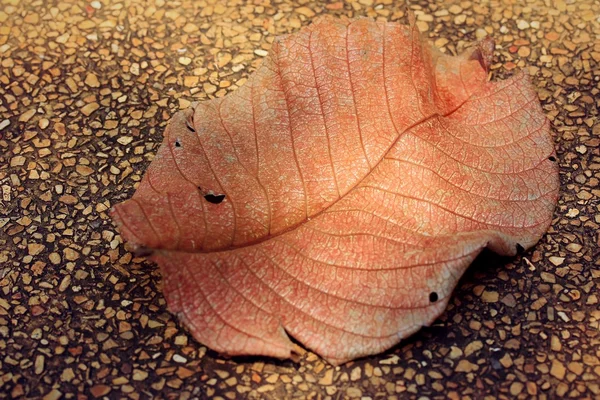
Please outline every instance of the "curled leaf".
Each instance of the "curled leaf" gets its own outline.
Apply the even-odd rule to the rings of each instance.
[[[549,226],[557,198],[558,179],[549,127],[527,74],[521,73],[501,82],[486,81],[494,43],[486,39],[458,57],[446,56],[422,41],[415,27],[362,19],[352,21],[324,18],[292,35],[277,38],[263,64],[242,87],[225,97],[204,102],[173,116],[166,130],[164,141],[132,199],[115,206],[112,215],[125,239],[146,252],[161,267],[165,296],[171,311],[178,314],[197,339],[215,350],[234,355],[255,354],[286,358],[294,351],[288,333],[334,364],[383,351],[434,320],[444,310],[457,281],[474,258],[486,247],[505,256],[534,245]]]

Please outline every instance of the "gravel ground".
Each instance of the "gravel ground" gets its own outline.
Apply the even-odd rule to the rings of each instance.
[[[391,0],[365,0],[342,2],[313,2],[302,0],[206,1],[37,1],[0,0],[0,398],[208,398],[333,398],[600,398],[600,201],[600,16],[600,2],[591,0],[520,1],[411,1],[420,31],[445,52],[454,53],[489,33],[497,42],[493,74],[500,78],[526,68],[532,77],[555,135],[562,188],[552,227],[535,248],[512,260],[485,255],[469,270],[439,321],[386,353],[334,368],[307,351],[297,363],[261,358],[224,358],[196,342],[166,309],[157,268],[127,251],[106,212],[112,205],[130,197],[162,139],[162,130],[171,115],[195,101],[223,95],[241,85],[260,63],[275,35],[295,31],[319,14],[367,16],[406,23],[405,6]]]

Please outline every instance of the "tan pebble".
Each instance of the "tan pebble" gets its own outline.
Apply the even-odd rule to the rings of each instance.
[[[510,389],[509,389],[512,396],[515,396],[521,393],[524,387],[523,383],[519,382],[513,382],[510,387]]]
[[[184,79],[184,86],[187,87],[197,87],[199,82],[199,77],[197,76],[185,76]]]
[[[135,381],[141,381],[145,380],[148,376],[148,372],[137,369],[134,369],[133,372],[132,379]]]
[[[99,108],[99,104],[95,102],[88,104],[83,107],[82,107],[81,111],[85,116],[89,116],[90,115]]]
[[[35,109],[29,109],[20,115],[19,120],[21,122],[27,122],[35,115],[36,111]]]
[[[484,302],[494,303],[498,301],[499,299],[499,293],[495,291],[487,291],[487,290],[483,292],[481,297]]]
[[[505,368],[509,368],[513,365],[513,361],[509,353],[506,353],[499,361],[501,365]]]
[[[63,250],[63,254],[65,258],[66,259],[70,261],[74,261],[78,259],[80,254],[76,251],[68,247]]]
[[[135,62],[133,63],[132,63],[129,69],[130,73],[134,75],[139,76],[140,74],[140,64]]]
[[[28,244],[28,254],[32,256],[34,256],[40,254],[45,248],[46,247],[42,244],[35,243],[32,243]]]
[[[578,362],[570,362],[567,367],[569,370],[577,375],[581,375],[583,373],[584,369],[584,367],[582,363]]]
[[[183,27],[183,31],[187,33],[192,33],[198,31],[199,29],[197,25],[192,23],[188,23]]]
[[[518,19],[517,24],[518,29],[523,30],[529,29],[530,25],[527,21],[523,20],[519,20]]]
[[[93,20],[89,19],[85,19],[77,25],[79,29],[86,30],[88,30],[93,28],[97,25],[96,24]]]
[[[298,14],[299,14],[303,15],[309,18],[311,18],[315,16],[315,12],[310,9],[311,8],[305,7],[300,7],[295,10]]]
[[[60,379],[61,381],[66,382],[70,382],[75,376],[75,375],[72,368],[66,368],[61,374]]]
[[[42,399],[45,400],[59,400],[62,396],[62,392],[56,389],[53,389],[45,395]]]
[[[350,387],[346,389],[346,393],[348,397],[353,398],[359,398],[362,396],[362,392],[359,388],[355,387]]]
[[[483,348],[483,343],[480,341],[474,341],[470,343],[465,347],[464,355],[467,357],[480,350]]]
[[[471,372],[476,371],[479,369],[478,365],[472,363],[467,360],[462,360],[461,359],[455,369],[455,372]]]
[[[562,265],[565,259],[564,257],[552,256],[547,259],[553,264],[556,266],[558,266]]]
[[[451,13],[457,15],[461,13],[462,13],[463,9],[459,5],[453,4],[455,5],[450,6],[448,10]]]
[[[459,25],[461,25],[465,23],[467,16],[463,14],[459,14],[461,15],[457,15],[454,19],[454,24]]]
[[[70,285],[71,281],[71,277],[70,275],[66,275],[62,280],[59,286],[59,290],[60,292],[64,292]]]
[[[551,364],[550,374],[560,380],[562,380],[565,376],[566,372],[566,368],[565,367],[559,360],[555,359],[553,360],[552,361],[552,366]]]
[[[40,129],[46,129],[49,125],[49,120],[47,118],[43,118],[38,121],[38,125]]]
[[[49,259],[52,264],[56,265],[60,264],[61,260],[61,258],[59,254],[55,252],[51,252],[49,256]]]
[[[31,13],[33,14],[29,14],[24,18],[24,22],[28,24],[37,24],[39,21],[39,14],[35,13]]]
[[[229,53],[220,53],[217,57],[217,65],[221,68],[228,64],[232,59],[232,55]]]
[[[518,52],[517,52],[520,57],[528,57],[531,53],[531,49],[528,47],[527,47],[524,46],[519,48]]]
[[[69,33],[65,33],[57,37],[56,38],[55,40],[57,43],[64,44],[69,40],[70,36],[70,34]]]
[[[217,89],[218,88],[210,83],[207,82],[203,84],[203,89],[207,94],[211,94],[216,92]]]
[[[80,175],[84,176],[88,176],[91,175],[94,171],[95,170],[89,167],[90,166],[82,165],[78,165],[76,166],[76,170]]]
[[[100,86],[99,80],[98,80],[97,76],[93,73],[88,73],[86,76],[85,80],[85,84],[89,85],[88,86],[96,88]]]
[[[264,57],[268,55],[268,52],[266,50],[262,49],[257,49],[253,51],[255,52],[254,53],[259,56]]]
[[[179,63],[185,66],[189,65],[192,61],[192,59],[191,58],[182,56],[183,57],[179,57],[178,60]]]
[[[417,21],[416,23],[417,27],[420,32],[427,32],[429,29],[429,25],[427,22],[423,21]]]

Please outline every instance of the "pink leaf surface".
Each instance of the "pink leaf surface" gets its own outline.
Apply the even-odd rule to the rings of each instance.
[[[422,40],[413,23],[409,26],[361,19],[352,21],[322,18],[295,34],[277,38],[268,57],[244,85],[228,96],[199,103],[173,117],[164,133],[164,141],[131,200],[116,205],[111,213],[126,241],[152,252],[149,258],[160,265],[168,308],[179,316],[198,340],[217,351],[233,355],[251,354],[290,358],[294,347],[287,333],[334,364],[383,351],[430,323],[442,313],[459,278],[477,255],[486,247],[502,255],[515,255],[518,247],[529,248],[537,242],[549,226],[558,195],[558,176],[549,126],[527,74],[519,73],[501,82],[487,82],[487,74],[494,43],[486,39],[458,57],[445,56]]]

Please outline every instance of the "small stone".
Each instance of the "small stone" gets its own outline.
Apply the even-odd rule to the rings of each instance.
[[[9,126],[10,124],[10,120],[6,119],[0,122],[0,130],[1,130]]]
[[[555,359],[553,361],[552,359],[552,364],[550,372],[550,374],[560,380],[564,379],[566,372],[566,368],[559,360]]]
[[[502,298],[501,302],[507,306],[512,308],[516,306],[517,303],[515,298],[513,294],[510,293],[506,295],[506,296]]]
[[[556,266],[558,266],[562,265],[565,259],[564,257],[551,256],[550,258],[549,256],[549,261]]]
[[[268,52],[266,50],[262,49],[256,49],[255,51],[254,49],[254,54],[255,54],[261,57],[264,57],[268,55]]]
[[[359,388],[355,387],[349,387],[346,391],[347,396],[351,398],[358,398],[362,396],[362,392]]]
[[[59,201],[70,205],[77,203],[77,198],[76,198],[73,196],[68,194],[60,197],[59,196]]]
[[[505,353],[505,354],[499,361],[501,365],[505,368],[509,368],[513,365],[513,361],[509,353]]]
[[[45,395],[42,399],[45,400],[59,400],[62,396],[62,392],[56,389],[53,389]]]
[[[523,20],[519,20],[518,19],[517,24],[518,29],[523,30],[527,29],[531,26],[530,25],[527,21]]]
[[[28,254],[32,256],[34,256],[40,254],[45,248],[46,247],[42,244],[35,243],[32,243],[28,244]]]
[[[499,293],[495,291],[487,291],[487,290],[483,292],[481,296],[482,300],[483,301],[487,303],[493,303],[498,302],[499,298]]]
[[[472,363],[467,360],[463,359],[462,361],[461,359],[455,369],[455,372],[467,372],[465,373],[476,371],[479,369],[478,365]]]
[[[55,252],[51,252],[49,256],[49,259],[52,264],[56,265],[60,264],[61,260],[61,258],[59,254]]]
[[[199,82],[199,77],[197,76],[185,76],[184,79],[184,86],[189,87],[197,87]]]
[[[68,247],[63,250],[63,254],[66,259],[70,261],[74,261],[78,259],[80,254],[76,251]]]
[[[136,62],[135,62],[131,64],[129,71],[134,75],[139,76],[140,74],[140,64]]]
[[[513,382],[510,387],[510,389],[509,389],[512,396],[516,396],[521,393],[524,387],[523,383],[519,382]]]
[[[45,358],[44,355],[38,354],[36,357],[34,364],[34,370],[35,374],[39,375],[40,374],[44,371]]]
[[[333,382],[333,377],[334,369],[332,368],[330,368],[326,370],[324,376],[317,382],[321,385],[331,385]]]
[[[566,249],[571,252],[575,253],[579,252],[582,248],[582,245],[575,243],[571,243],[566,246]]]
[[[40,129],[46,129],[49,125],[49,120],[47,118],[43,118],[38,121],[38,125]]]
[[[83,107],[82,107],[81,111],[85,116],[89,116],[90,115],[99,108],[99,104],[95,102],[87,104]]]
[[[529,47],[522,46],[524,47],[520,47],[517,53],[520,57],[528,57],[531,53],[531,51]]]
[[[94,88],[98,88],[100,85],[99,81],[97,77],[94,73],[88,73],[86,76],[85,80],[85,84],[89,86]]]
[[[85,176],[87,176],[91,175],[94,171],[93,169],[88,166],[84,165],[78,165],[76,166],[76,170],[80,175]]]
[[[310,18],[314,17],[316,15],[314,11],[307,7],[300,7],[295,10],[298,14],[299,14],[304,16]]]
[[[461,14],[463,10],[464,9],[460,6],[455,4],[453,5],[451,5],[448,10],[449,12],[455,15]]]
[[[483,343],[480,341],[474,341],[470,343],[465,347],[464,355],[467,357],[483,348]]]
[[[74,372],[72,368],[67,368],[61,373],[60,380],[66,382],[70,382],[75,376]]]
[[[178,60],[179,63],[185,66],[189,65],[192,61],[192,59],[191,58],[182,56],[183,57],[179,57]]]
[[[145,380],[148,376],[148,372],[137,369],[134,369],[133,372],[132,379],[135,381],[141,381]]]
[[[106,395],[111,392],[111,387],[107,385],[100,384],[94,386],[90,389],[90,393],[96,398],[98,398]]]
[[[59,286],[59,290],[60,292],[64,292],[70,285],[71,281],[71,277],[70,275],[66,275],[62,280]]]
[[[175,354],[173,357],[173,361],[177,362],[178,363],[186,363],[187,361],[187,359],[178,354]]]
[[[27,122],[35,115],[36,111],[35,109],[29,109],[20,115],[19,120],[19,122]]]

